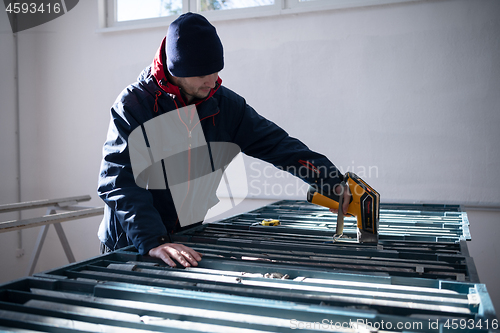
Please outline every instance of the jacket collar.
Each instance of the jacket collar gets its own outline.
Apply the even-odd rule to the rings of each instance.
[[[181,94],[179,87],[167,81],[167,77],[165,71],[167,72],[165,47],[166,43],[166,37],[164,37],[160,46],[154,58],[152,66],[152,74],[161,89],[166,93],[174,95],[178,100],[182,101],[183,105],[181,106],[185,106],[185,102]],[[197,101],[195,104],[198,105],[212,97],[221,85],[222,81],[220,77],[218,77],[215,88],[211,89],[210,93],[205,99]]]

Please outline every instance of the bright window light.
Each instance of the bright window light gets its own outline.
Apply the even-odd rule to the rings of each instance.
[[[187,12],[203,13],[210,21],[230,20],[302,13],[337,9],[420,1],[418,0],[98,0],[102,5],[99,14],[99,26],[107,31],[133,29],[137,27],[165,26],[169,24],[178,16]]]
[[[127,21],[160,17],[181,14],[182,12],[182,0],[143,0],[139,1],[135,0],[116,0],[117,21]]]
[[[200,5],[201,3],[201,11],[218,10],[255,7],[261,6],[272,5],[274,4],[274,0],[201,0]]]

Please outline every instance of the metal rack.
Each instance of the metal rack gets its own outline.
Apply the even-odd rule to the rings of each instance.
[[[352,237],[333,242],[336,225],[336,215],[330,213],[327,209],[301,201],[287,201],[273,204],[217,222],[193,228],[175,235],[173,239],[209,255],[234,259],[252,256],[253,261],[272,261],[274,266],[285,264],[312,267],[323,267],[338,271],[368,274],[376,273],[398,276],[420,277],[461,281],[479,282],[473,259],[469,255],[466,242],[470,237],[466,212],[460,212],[458,206],[452,206],[446,209],[442,206],[402,205],[381,205],[379,240],[377,245],[356,243],[356,222],[354,218],[345,218],[344,223],[345,234]],[[280,226],[270,227],[263,226],[259,223],[267,218],[280,220]]]
[[[386,240],[434,242],[456,242],[462,240],[470,240],[469,222],[466,213],[461,211],[460,206],[456,205],[391,204],[381,204],[379,229],[380,239]],[[336,223],[336,215],[329,212],[326,208],[308,203],[303,201],[283,200],[255,210],[251,212],[235,216],[215,223],[214,225],[230,226],[246,228],[250,225],[258,223],[264,218],[279,219],[282,227],[292,230],[298,230],[302,233],[305,231],[309,233],[319,232],[323,236],[328,236],[335,231]],[[356,221],[354,217],[346,217],[344,221],[344,233],[356,239]]]

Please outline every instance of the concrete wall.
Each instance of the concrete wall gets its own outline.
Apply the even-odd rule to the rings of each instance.
[[[225,47],[226,68],[220,73],[224,84],[244,96],[257,111],[276,122],[314,149],[326,155],[343,171],[355,171],[377,189],[385,202],[462,203],[472,205],[500,205],[500,180],[496,168],[500,161],[498,126],[500,122],[500,2],[493,0],[444,0],[327,11],[278,17],[214,22]],[[98,31],[97,1],[80,1],[77,7],[58,19],[19,34],[21,149],[21,192],[23,201],[86,194],[94,196],[89,205],[102,205],[95,192],[102,147],[109,120],[109,108],[120,91],[149,65],[167,27],[104,33]],[[0,15],[2,119],[1,123],[0,204],[16,201],[14,130],[15,110],[13,75],[13,42],[6,16],[3,11]],[[247,186],[249,199],[303,198],[305,187],[293,178],[269,170],[265,164],[247,158],[247,182],[234,189],[242,196]],[[489,266],[489,271],[480,269],[480,277],[485,281],[499,308],[499,294],[494,278],[500,274],[496,254],[499,248],[493,238],[484,243],[482,236],[497,234],[500,226],[492,222],[482,223],[485,214],[471,214],[472,234],[471,251],[477,262]],[[15,234],[0,234],[3,263],[13,270],[0,272],[0,280],[5,281],[23,275],[38,229],[23,232],[24,257],[16,258]],[[64,223],[78,261],[98,254],[97,229],[99,218]],[[55,234],[50,231],[36,271],[64,265],[66,261]],[[488,221],[498,221],[499,213],[486,216]]]
[[[16,137],[16,83],[15,79],[16,71],[15,53],[16,55],[15,40],[6,13],[1,10],[0,15],[0,96],[1,103],[0,112],[0,150],[1,154],[0,161],[0,204],[6,204],[18,201],[18,178]],[[1,281],[5,281],[5,277],[14,278],[19,275],[19,259],[16,252],[18,245],[18,233],[14,232],[7,234],[0,234],[0,250],[2,254],[2,271],[7,273],[0,273],[2,277]],[[18,213],[7,213],[5,214],[0,214],[0,221],[5,221],[17,219]]]

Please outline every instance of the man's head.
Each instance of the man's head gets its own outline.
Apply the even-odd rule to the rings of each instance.
[[[188,103],[192,103],[193,101],[205,99],[209,95],[211,90],[215,87],[218,76],[218,73],[214,73],[212,74],[203,76],[187,77],[170,77],[171,82],[180,88],[181,92],[185,98]]]
[[[189,12],[182,15],[173,22],[169,27],[166,38],[166,45],[167,67],[171,75],[177,77],[197,77],[209,75],[219,72],[224,67],[223,52],[223,46],[217,34],[215,27],[208,22],[208,20],[201,15]]]

